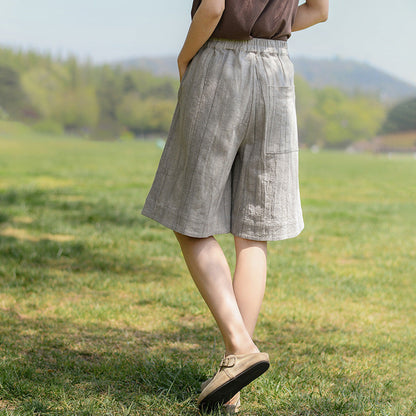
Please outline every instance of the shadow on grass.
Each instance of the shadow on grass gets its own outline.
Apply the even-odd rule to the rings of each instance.
[[[11,403],[23,412],[34,406],[51,411],[67,407],[67,411],[59,414],[105,414],[111,406],[114,411],[124,408],[139,411],[131,414],[176,414],[197,414],[195,400],[199,392],[200,384],[208,375],[193,357],[202,347],[196,343],[184,353],[179,346],[172,346],[172,342],[178,339],[179,334],[190,330],[185,328],[162,332],[148,332],[125,328],[120,329],[99,324],[83,325],[52,318],[31,319],[20,315],[13,310],[0,310],[3,323],[0,330],[2,360],[0,364],[0,399]],[[192,337],[195,342],[202,335],[193,331]]]
[[[0,265],[0,274],[2,278],[0,286],[7,287],[19,287],[25,290],[38,290],[53,283],[54,287],[61,285],[68,286],[72,279],[74,283],[78,280],[77,275],[93,274],[100,274],[124,276],[128,275],[130,279],[138,280],[143,283],[154,281],[160,281],[162,276],[169,276],[169,280],[180,275],[173,272],[172,267],[168,262],[144,262],[142,258],[138,258],[136,253],[123,252],[122,258],[117,250],[104,250],[99,247],[92,247],[83,241],[54,241],[46,238],[35,241],[9,236],[0,236]],[[83,284],[88,284],[85,280]]]
[[[212,327],[186,327],[179,323],[174,329],[163,331],[145,331],[128,328],[118,328],[99,323],[81,324],[49,317],[34,319],[19,315],[15,310],[0,310],[3,322],[0,331],[0,353],[3,358],[0,362],[0,398],[16,407],[19,415],[30,414],[90,415],[111,414],[158,415],[197,415],[196,399],[199,392],[201,382],[211,375],[207,364],[212,360],[207,351],[212,351]],[[254,404],[254,410],[241,413],[245,415],[355,415],[366,414],[372,410],[374,414],[389,406],[389,401],[393,399],[394,388],[390,385],[380,386],[368,373],[354,374],[345,367],[332,372],[321,361],[321,350],[308,351],[306,363],[304,353],[294,350],[272,361],[271,370],[251,387],[244,390],[243,400]],[[293,336],[287,332],[285,341],[286,345],[293,344]],[[187,349],[180,343],[179,339],[187,339]],[[270,349],[277,357],[280,352]]]
[[[132,209],[122,208],[122,203],[114,204],[104,197],[96,201],[78,200],[66,200],[64,198],[78,196],[69,189],[59,188],[48,191],[37,189],[24,189],[16,190],[10,189],[0,193],[0,204],[6,208],[0,215],[0,222],[4,228],[9,224],[16,235],[0,235],[0,264],[4,265],[0,272],[12,286],[30,287],[47,284],[53,279],[56,281],[56,273],[82,274],[95,272],[122,275],[130,274],[144,282],[160,280],[160,276],[169,275],[172,279],[171,266],[165,262],[145,262],[141,257],[143,253],[123,250],[119,247],[115,249],[106,247],[105,244],[94,246],[86,240],[61,241],[50,238],[36,237],[41,232],[49,231],[47,223],[38,224],[36,211],[47,212],[52,226],[58,218],[62,223],[64,228],[82,227],[86,224],[94,224],[100,227],[100,232],[104,237],[108,230],[119,230],[134,227],[141,232],[139,236],[142,241],[152,241],[167,238],[167,233],[154,233],[155,229],[162,228],[155,222],[149,220],[140,214],[139,207]],[[28,223],[21,223],[8,214],[7,210],[17,212],[22,205],[33,218],[27,217]]]
[[[51,190],[37,189],[9,189],[0,193],[0,205],[7,207],[24,205],[25,207],[34,209],[41,208],[60,211],[65,220],[70,224],[78,226],[84,224],[98,223],[104,225],[114,225],[120,227],[124,227],[139,226],[144,224],[146,219],[140,215],[140,207],[138,203],[133,212],[123,208],[121,203],[113,203],[106,197],[102,197],[97,200],[92,200],[86,199],[84,195],[77,194],[68,188],[55,188]],[[76,197],[74,201],[70,199]]]
[[[143,283],[156,280],[160,281],[162,276],[167,276],[171,279],[178,275],[172,272],[171,267],[167,262],[154,262],[142,264],[134,255],[130,257],[126,255],[121,259],[116,253],[109,251],[103,252],[98,249],[92,249],[86,244],[80,241],[58,242],[46,239],[42,239],[36,242],[10,237],[0,236],[0,262],[4,267],[0,269],[1,282],[0,286],[7,287],[19,287],[26,290],[37,289],[53,284],[55,288],[61,284],[67,287],[71,280],[77,281],[76,274],[103,273],[115,275],[130,275],[132,279],[139,280]]]

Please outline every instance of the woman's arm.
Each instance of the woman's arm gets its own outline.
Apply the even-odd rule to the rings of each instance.
[[[186,38],[177,60],[179,70],[180,80],[181,80],[187,66],[190,61],[195,55],[201,47],[212,34],[220,19],[225,8],[225,0],[202,0],[202,1],[194,15]]]
[[[329,0],[305,0],[307,1],[298,7],[296,16],[294,22],[292,26],[292,32],[301,30],[327,20],[328,16]]]

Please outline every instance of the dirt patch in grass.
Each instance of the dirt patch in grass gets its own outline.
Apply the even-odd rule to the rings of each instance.
[[[16,238],[20,240],[26,240],[36,242],[41,240],[46,239],[59,242],[69,241],[74,240],[75,237],[71,235],[59,234],[43,233],[36,236],[31,234],[25,229],[20,228],[16,228],[9,226],[7,226],[0,230],[0,235],[12,237]]]

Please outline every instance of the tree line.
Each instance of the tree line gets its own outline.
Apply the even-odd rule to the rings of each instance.
[[[30,125],[36,130],[56,134],[65,132],[84,135],[93,139],[116,139],[122,136],[139,137],[167,134],[176,104],[179,80],[170,76],[154,76],[148,71],[107,64],[93,65],[90,61],[80,63],[74,55],[65,59],[54,58],[49,54],[41,54],[31,51],[17,51],[10,48],[0,48],[0,119],[18,120]],[[302,77],[297,76],[295,81],[300,143],[308,145],[317,144],[328,147],[343,147],[357,140],[369,139],[381,131],[389,131],[409,122],[409,115],[403,117],[402,112],[409,113],[407,103],[403,108],[387,110],[377,97],[360,93],[348,94],[336,88],[313,89]]]

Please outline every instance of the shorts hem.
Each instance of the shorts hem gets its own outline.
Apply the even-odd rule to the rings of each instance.
[[[193,226],[188,227],[175,224],[157,215],[150,210],[143,208],[141,212],[142,215],[155,221],[167,228],[171,230],[190,237],[199,238],[204,238],[215,235],[226,234],[231,234],[238,237],[250,240],[259,241],[278,241],[293,238],[299,235],[304,230],[304,223],[297,222],[289,224],[282,228],[287,230],[284,232],[265,233],[259,234],[247,232],[233,231],[231,227],[218,228],[208,232],[203,233],[190,230]],[[298,224],[298,227],[290,227],[291,224]]]
[[[296,237],[304,230],[304,224],[302,223],[299,227],[291,228],[285,232],[278,233],[268,233],[270,234],[265,233],[261,234],[254,234],[247,232],[240,232],[236,231],[236,232],[231,231],[232,234],[239,237],[251,240],[260,241],[279,241]]]
[[[212,232],[200,233],[202,232],[194,232],[183,226],[177,225],[172,224],[171,222],[164,219],[150,212],[145,209],[144,208],[141,212],[142,215],[155,221],[167,228],[171,230],[190,237],[199,238],[204,238],[209,237],[215,235],[223,234],[227,234],[231,232],[229,228],[225,228],[217,229]]]

